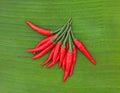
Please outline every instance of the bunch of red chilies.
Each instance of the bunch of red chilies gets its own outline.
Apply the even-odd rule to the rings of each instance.
[[[46,63],[47,65],[48,63],[47,68],[49,68],[53,66],[57,63],[58,63],[58,67],[63,69],[64,73],[63,80],[61,81],[65,82],[68,77],[68,76],[72,76],[74,68],[76,61],[77,52],[76,47],[95,65],[97,64],[85,46],[80,40],[76,39],[72,31],[71,27],[72,19],[70,18],[65,25],[64,25],[59,29],[53,32],[53,31],[42,28],[37,26],[31,22],[30,21],[26,21],[27,24],[34,30],[43,35],[47,36],[36,44],[35,48],[29,49],[28,48],[27,52],[31,52],[35,55],[31,58],[34,59],[36,59],[41,57],[45,54],[50,51],[50,53],[47,59],[48,60],[46,60],[40,65],[42,66],[46,65]]]

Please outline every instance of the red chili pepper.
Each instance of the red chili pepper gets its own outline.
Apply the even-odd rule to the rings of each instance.
[[[40,51],[44,49],[54,43],[53,42],[50,38],[47,42],[36,48],[26,50],[28,51],[26,52],[35,52]]]
[[[69,48],[69,43],[67,41],[66,46],[67,51]]]
[[[49,40],[53,38],[55,35],[52,35],[48,37],[43,39],[44,40],[39,41],[38,44],[36,44],[35,48],[37,48],[44,44]],[[34,56],[36,53],[37,52],[33,52]]]
[[[38,58],[42,56],[46,53],[51,49],[53,48],[54,44],[53,44],[49,46],[42,51],[38,54],[33,56],[32,59],[34,59]]]
[[[53,56],[53,60],[55,60],[56,59],[58,55],[60,50],[61,42],[58,42],[55,47],[54,55]]]
[[[69,73],[71,68],[72,60],[72,56],[73,58],[72,52],[67,52],[66,63],[65,73],[64,76],[63,81],[67,81],[66,80],[69,75]]]
[[[69,75],[71,68],[71,67],[73,60],[73,56],[72,47],[72,43],[70,33],[69,36],[69,46],[70,44],[69,49],[67,53],[66,60],[66,66],[64,74],[63,81],[67,81],[66,80]]]
[[[66,65],[66,58],[67,52],[69,48],[69,43],[67,41],[66,46],[66,51],[64,59],[62,65],[63,70],[65,71]]]
[[[60,52],[60,61],[58,65],[59,69],[60,68],[63,62],[65,56],[66,50],[66,48],[65,47],[61,47]]]
[[[60,48],[61,44],[61,42],[58,42],[55,47],[54,53],[53,56],[53,61],[46,67],[48,68],[52,67],[55,63],[56,65],[58,55],[59,53]]]
[[[37,31],[39,33],[44,35],[49,36],[53,34],[55,34],[61,30],[59,28],[57,31],[53,32],[50,30],[45,29],[37,26],[31,22],[30,21],[26,21],[26,22],[32,29]],[[71,17],[68,21],[63,27],[64,28],[67,24],[67,23],[71,23]]]
[[[47,30],[43,28],[39,27],[35,25],[31,22],[30,21],[26,21],[27,24],[34,30],[35,30],[41,34],[48,36],[52,35],[52,31],[51,30]]]
[[[73,60],[70,72],[70,76],[72,76],[74,68],[74,66],[76,62],[76,58],[77,54],[76,47],[74,45],[72,52],[73,50]]]
[[[62,65],[63,64],[63,59],[65,61],[64,58],[65,58],[66,53],[68,49],[68,43],[66,44],[66,47],[65,46],[66,41],[65,42],[64,41],[60,51],[60,61],[59,63],[58,66],[60,68]],[[68,38],[65,39],[67,40]],[[66,36],[67,37],[67,36]]]
[[[62,63],[62,68],[64,72],[66,68],[66,55],[67,55],[66,53]]]
[[[96,65],[96,62],[90,53],[85,46],[80,40],[76,39],[75,38],[73,34],[74,33],[71,33],[73,40],[74,43],[77,47],[89,60],[95,65]]]
[[[48,41],[48,40],[52,39],[55,35],[52,35],[50,36],[46,38],[45,38],[39,42],[38,43],[35,47],[37,48]]]
[[[74,39],[74,42],[77,47],[89,60],[95,65],[96,65],[96,62],[90,53],[81,41],[76,39],[75,41]]]
[[[56,64],[58,62],[60,55],[59,53],[55,61],[53,61],[45,68],[49,68]]]
[[[41,64],[41,66],[43,66],[49,62],[52,58],[54,53],[54,49],[56,48],[54,48],[49,55],[46,61]]]

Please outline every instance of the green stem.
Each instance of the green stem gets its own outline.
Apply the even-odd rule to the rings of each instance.
[[[60,42],[62,42],[63,41],[67,33],[68,32],[64,32],[62,36],[63,37],[58,40]]]
[[[70,24],[68,23],[66,28],[64,29],[63,33],[61,33],[59,37],[56,39],[55,38],[55,42],[59,41],[60,39],[65,33],[66,32],[69,30],[70,26]]]
[[[66,25],[67,23],[71,24],[72,22],[72,18],[70,17],[67,22]]]
[[[72,31],[71,30],[70,34],[72,38],[73,41],[76,40],[76,39]]]
[[[72,22],[72,18],[69,18],[67,22],[65,22],[67,23],[63,25],[63,27],[58,29],[54,32],[53,33],[53,34],[57,33],[57,36],[61,34],[66,27],[68,23],[71,24]]]
[[[58,33],[61,29],[62,28],[58,28],[58,29],[51,33],[54,34]]]
[[[70,27],[66,36],[63,43],[63,45],[64,47],[68,39],[69,35],[71,31],[71,27]]]
[[[64,39],[64,46],[67,41],[71,28],[70,26],[67,30],[66,28],[66,30],[63,37],[60,41],[61,42],[63,42]]]
[[[69,36],[69,52],[72,52],[72,41],[70,33]]]

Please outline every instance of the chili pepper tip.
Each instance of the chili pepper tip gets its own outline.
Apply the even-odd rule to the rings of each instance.
[[[63,81],[66,81],[68,77],[68,74],[70,73],[66,72],[65,73],[63,79]]]
[[[46,69],[47,67],[47,69],[51,67],[47,66]]]
[[[28,24],[30,21],[28,20],[24,21]]]
[[[44,64],[39,64],[42,66],[44,66]]]
[[[95,65],[96,65],[96,61],[95,60],[91,60],[91,62]]]
[[[52,67],[52,63],[50,66],[50,64],[45,68],[51,68]]]
[[[67,80],[62,80],[62,82],[65,82]]]
[[[64,82],[68,79],[63,78],[65,79],[62,79],[62,82]]]
[[[27,52],[33,52],[33,50],[32,49],[28,49]]]
[[[34,60],[37,58],[34,56],[31,58]]]

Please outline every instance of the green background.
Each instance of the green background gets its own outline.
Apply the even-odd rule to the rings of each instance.
[[[120,1],[118,0],[0,0],[0,93],[120,93]],[[76,67],[75,65],[74,75],[71,77],[64,83],[61,81],[63,76],[63,71],[57,68],[57,65],[50,69],[46,69],[45,67],[41,67],[40,65],[47,57],[47,55],[37,60],[32,60],[31,58],[32,54],[26,53],[26,49],[33,47],[40,40],[44,37],[34,31],[25,24],[25,20],[30,20],[36,24],[48,29],[55,30],[63,25],[67,21],[70,16],[73,20],[72,27],[73,31],[78,39],[81,39],[93,55],[97,62],[96,66],[92,65],[78,50],[77,60]]]

